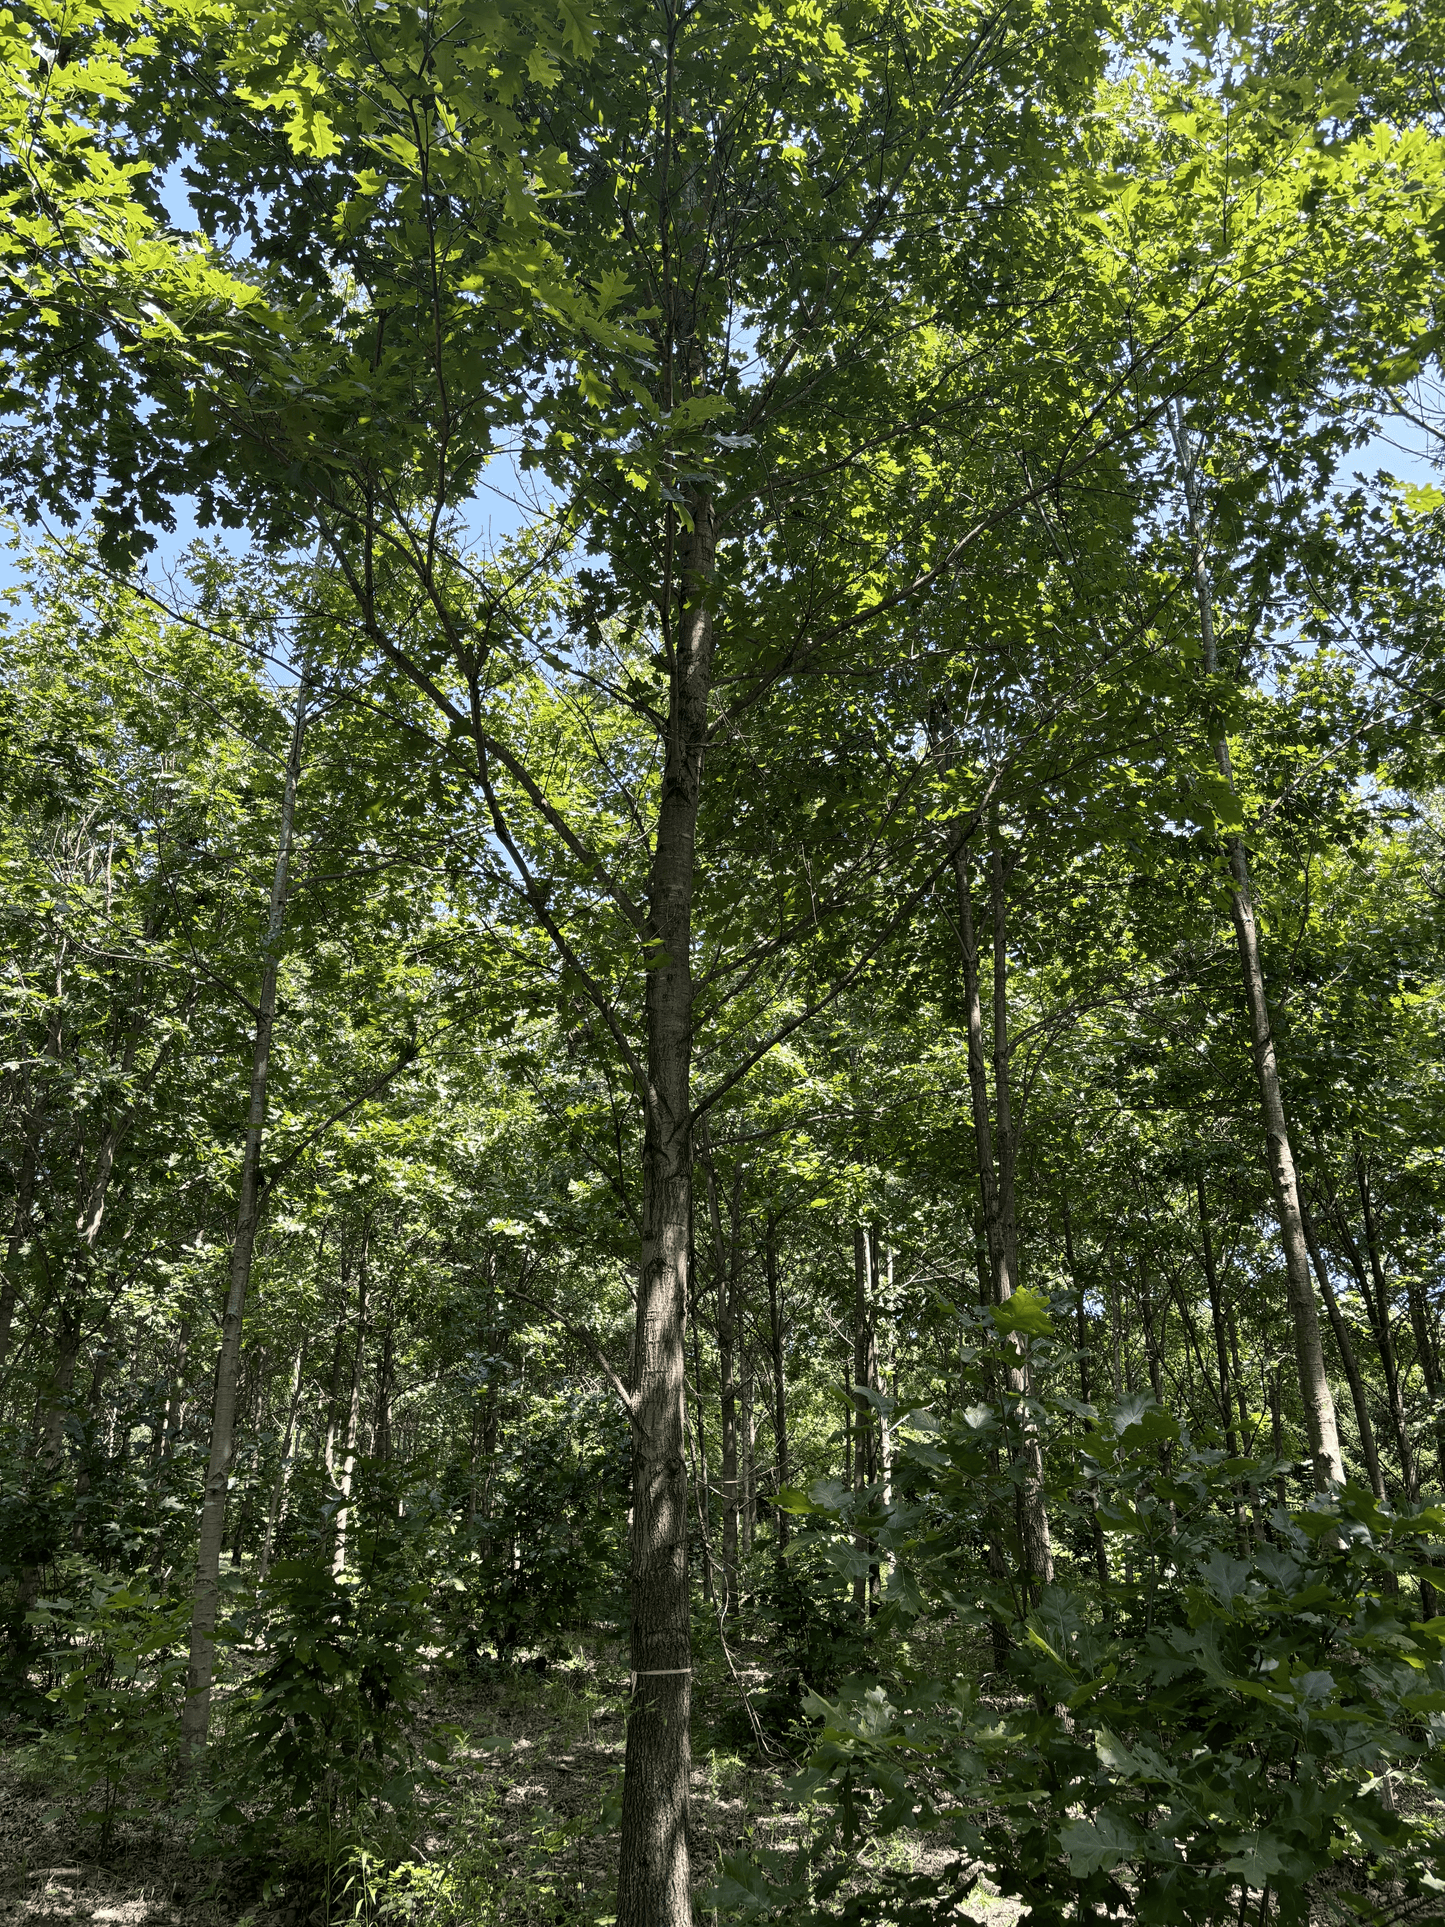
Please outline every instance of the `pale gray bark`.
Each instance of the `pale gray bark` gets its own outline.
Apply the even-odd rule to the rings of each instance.
[[[1354,1279],[1369,1320],[1385,1381],[1386,1401],[1403,1488],[1409,1501],[1413,1504],[1419,1491],[1415,1457],[1408,1434],[1400,1376],[1389,1319],[1389,1304],[1377,1302],[1346,1212],[1326,1181],[1321,1185],[1328,1216]]]
[[[1302,1193],[1300,1199],[1304,1234],[1351,1393],[1367,1476],[1375,1498],[1382,1504],[1386,1498],[1376,1442],[1368,1407],[1366,1390],[1351,1336],[1343,1317],[1315,1231],[1306,1200]]]
[[[703,1143],[703,1162],[714,1254],[717,1300],[716,1332],[719,1366],[720,1457],[719,1483],[722,1506],[722,1526],[720,1560],[723,1587],[721,1604],[725,1613],[735,1612],[738,1595],[739,1518],[740,1495],[739,1475],[738,1386],[736,1363],[740,1284],[739,1251],[741,1168],[735,1171],[730,1208],[730,1235],[725,1238],[717,1192],[716,1175],[711,1153]]]
[[[293,1367],[287,1413],[280,1449],[279,1461],[273,1486],[258,1567],[258,1581],[264,1581],[267,1575],[277,1534],[285,1515],[285,1508],[294,1465],[297,1424],[301,1400],[306,1341],[304,1334],[298,1344]]]
[[[163,1459],[170,1456],[174,1451],[182,1433],[187,1409],[185,1372],[191,1329],[191,1316],[188,1312],[182,1316],[177,1336],[175,1357],[172,1365],[163,1424],[161,1455]]]
[[[1231,881],[1230,900],[1250,1025],[1252,1053],[1261,1103],[1267,1158],[1286,1266],[1287,1292],[1296,1363],[1315,1484],[1319,1491],[1343,1480],[1335,1407],[1327,1378],[1300,1204],[1299,1190],[1270,1019],[1246,852],[1240,836],[1232,834],[1224,838]],[[1184,484],[1194,586],[1200,628],[1203,669],[1208,678],[1217,672],[1212,590],[1205,548],[1202,494],[1195,452],[1190,443],[1181,404],[1175,403],[1170,419]],[[1232,789],[1233,779],[1227,736],[1211,724],[1210,742],[1220,774]]]
[[[1073,1240],[1071,1212],[1066,1190],[1063,1197],[1063,1227],[1066,1262],[1075,1291],[1076,1339],[1079,1361],[1081,1402],[1088,1406],[1092,1396],[1092,1378],[1089,1350],[1089,1331],[1084,1276],[1076,1256]],[[1097,1479],[1092,1479],[1087,1489],[1095,1563],[1101,1597],[1106,1615],[1111,1613],[1109,1586],[1110,1578],[1106,1537],[1099,1515],[1100,1493]]]
[[[347,1419],[338,1485],[340,1500],[335,1518],[333,1549],[333,1573],[338,1576],[345,1571],[351,1500],[358,1444],[361,1386],[367,1324],[368,1269],[367,1258],[367,1233],[364,1228],[358,1272],[357,1306]]]
[[[990,905],[992,928],[994,1097],[998,1167],[997,1232],[999,1243],[997,1266],[1001,1300],[1019,1286],[1016,1204],[1016,1130],[1012,1110],[1007,988],[1008,969],[1006,871],[997,807],[990,812]],[[1022,1358],[1009,1372],[1009,1389],[1019,1421],[1021,1454],[1025,1469],[1019,1496],[1022,1536],[1030,1578],[1035,1588],[1052,1583],[1054,1570],[1041,1441],[1024,1403],[1029,1387],[1027,1364]],[[1022,1354],[1022,1343],[1015,1338],[1014,1344]]]
[[[692,1278],[689,1307],[693,1364],[693,1424],[696,1432],[695,1449],[696,1456],[692,1464],[695,1500],[700,1529],[699,1536],[703,1564],[702,1579],[703,1598],[710,1604],[716,1603],[716,1588],[711,1537],[711,1490],[705,1426],[702,1363],[696,1300],[695,1251],[689,1265]],[[688,1431],[689,1451],[693,1451],[692,1432]]]
[[[755,1445],[754,1368],[751,1347],[743,1345],[740,1384],[738,1549],[740,1560],[746,1560],[752,1552],[755,1515]]]
[[[1204,1176],[1201,1171],[1196,1182],[1205,1277],[1210,1303],[1218,1375],[1220,1408],[1228,1453],[1231,1458],[1238,1457],[1238,1442],[1234,1421],[1233,1395],[1227,1332],[1219,1280],[1215,1260]]]
[[[1235,1402],[1238,1374],[1232,1365],[1229,1330],[1215,1258],[1212,1229],[1209,1218],[1205,1179],[1202,1170],[1196,1180],[1204,1270],[1211,1311],[1211,1320],[1217,1364],[1220,1406],[1227,1451],[1232,1460],[1240,1455],[1241,1434],[1235,1424]],[[1234,1493],[1236,1526],[1242,1547],[1247,1545],[1250,1528],[1245,1511],[1243,1486],[1236,1482]]]
[[[989,875],[994,947],[993,979],[995,1104],[999,1123],[998,1166],[996,1171],[981,1009],[979,959],[973,915],[968,841],[955,826],[949,830],[949,856],[955,884],[956,924],[964,975],[967,1057],[976,1152],[994,1304],[1001,1304],[1011,1297],[1018,1281],[1014,1186],[1014,1152],[1008,1062],[1006,914],[1002,853],[995,825]],[[1030,1579],[1036,1587],[1053,1582],[1053,1559],[1040,1443],[1031,1422],[1023,1420],[1020,1444],[1026,1467],[1020,1498],[1020,1523]],[[1027,1384],[1022,1358],[1007,1366],[1006,1383],[1013,1410],[1022,1413]],[[943,769],[950,764],[947,717],[931,715],[930,730],[935,758]]]
[[[1008,1264],[1008,1247],[1002,1231],[999,1194],[996,1177],[979,986],[979,957],[973,917],[969,869],[971,858],[967,842],[959,832],[950,832],[949,854],[955,887],[958,935],[964,975],[967,1058],[971,1102],[993,1301],[1000,1304],[1012,1294],[1014,1280]]]
[[[322,1439],[322,1465],[328,1486],[335,1487],[337,1472],[335,1447],[340,1407],[343,1362],[345,1353],[346,1315],[350,1275],[347,1259],[343,1251],[340,1268],[340,1306],[337,1316],[326,1408],[327,1420]]]
[[[770,1213],[766,1227],[765,1252],[769,1297],[770,1331],[773,1368],[776,1486],[780,1494],[790,1482],[788,1420],[784,1361],[784,1311],[779,1278],[776,1217]],[[779,1508],[777,1515],[777,1550],[780,1561],[786,1548],[788,1535],[788,1515]]]
[[[1440,1410],[1440,1385],[1428,1315],[1418,1280],[1413,1274],[1406,1280],[1406,1301],[1417,1356],[1432,1412],[1438,1469],[1445,1480],[1445,1419]],[[1379,1308],[1379,1325],[1394,1356],[1389,1332],[1390,1300],[1385,1272],[1383,1246],[1376,1217],[1367,1161],[1357,1141],[1353,1142],[1352,1151],[1376,1301]],[[1418,1498],[1421,1479],[1419,1452],[1413,1455],[1415,1477],[1412,1498]],[[1397,1399],[1400,1399],[1399,1376],[1396,1370]],[[1401,1426],[1403,1434],[1403,1404],[1401,1400]]]
[[[389,1463],[392,1455],[392,1407],[395,1341],[394,1315],[388,1313],[383,1332],[382,1356],[378,1374],[376,1403],[373,1423],[371,1448],[372,1456],[381,1464]]]

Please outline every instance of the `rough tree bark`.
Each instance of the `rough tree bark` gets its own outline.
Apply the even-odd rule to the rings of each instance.
[[[632,1388],[631,1703],[627,1730],[618,1884],[618,1927],[690,1927],[688,1816],[689,1812],[691,1682],[685,1438],[685,1342],[693,1157],[691,1078],[693,995],[691,956],[695,842],[714,648],[710,594],[715,571],[715,525],[712,499],[700,489],[691,496],[688,521],[678,536],[681,610],[664,643],[672,657],[664,762],[649,887],[643,1225]]]
[[[277,851],[262,958],[262,978],[255,1012],[248,1121],[241,1167],[237,1217],[213,1403],[209,1461],[204,1493],[193,1603],[186,1702],[182,1714],[182,1758],[193,1759],[203,1751],[208,1729],[225,1505],[233,1446],[243,1318],[260,1215],[260,1157],[267,1112],[267,1085],[283,927],[292,853],[295,804],[311,690],[309,678],[302,676],[284,778]]]

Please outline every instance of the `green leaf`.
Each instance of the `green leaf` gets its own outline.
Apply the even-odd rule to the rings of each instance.
[[[1091,1819],[1074,1820],[1060,1830],[1060,1842],[1075,1876],[1080,1877],[1111,1869],[1137,1852],[1142,1844],[1142,1831],[1124,1816],[1105,1809]]]
[[[1042,1338],[1052,1335],[1054,1328],[1046,1299],[1026,1287],[1020,1287],[1002,1304],[990,1308],[990,1317],[1001,1334],[1018,1333],[1030,1338]]]

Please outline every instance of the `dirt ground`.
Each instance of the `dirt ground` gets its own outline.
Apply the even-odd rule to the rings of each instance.
[[[559,1665],[498,1668],[483,1676],[442,1675],[434,1682],[429,1715],[465,1733],[444,1787],[420,1813],[411,1846],[418,1873],[376,1895],[361,1911],[389,1919],[490,1927],[604,1927],[615,1911],[616,1816],[623,1754],[626,1665],[620,1649],[593,1641]],[[94,1927],[322,1927],[328,1908],[316,1893],[265,1891],[265,1868],[195,1860],[178,1817],[162,1805],[147,1822],[121,1824],[104,1854],[94,1828],[77,1824],[82,1802],[51,1776],[34,1750],[18,1749],[0,1761],[0,1927],[41,1922],[94,1923]],[[749,1844],[784,1848],[796,1840],[804,1820],[785,1806],[779,1789],[796,1764],[785,1756],[763,1763],[752,1745],[718,1738],[744,1722],[737,1687],[727,1679],[699,1684],[695,1714],[692,1802],[694,1878],[701,1891],[715,1878],[723,1856]],[[1011,1927],[1018,1907],[975,1891],[959,1916]],[[332,1921],[357,1916],[355,1884],[330,1900]]]

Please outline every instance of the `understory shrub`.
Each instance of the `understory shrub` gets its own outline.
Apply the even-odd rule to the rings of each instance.
[[[26,1617],[37,1645],[32,1656],[56,1681],[44,1695],[52,1714],[34,1742],[36,1764],[46,1769],[53,1785],[81,1796],[80,1824],[97,1828],[101,1852],[108,1849],[118,1822],[152,1815],[164,1802],[175,1777],[185,1676],[190,1600],[161,1590],[144,1574],[120,1579],[73,1557],[64,1564],[65,1595],[40,1595]]]
[[[404,1849],[417,1789],[431,1785],[446,1748],[434,1731],[423,1747],[416,1736],[423,1664],[435,1651],[433,1597],[444,1576],[443,1545],[424,1495],[412,1490],[405,1508],[395,1480],[381,1467],[371,1467],[350,1521],[355,1563],[338,1573],[325,1539],[306,1556],[283,1560],[272,1568],[252,1610],[235,1614],[222,1631],[251,1661],[211,1770],[212,1783],[226,1794],[204,1800],[197,1810],[201,1851],[237,1850],[287,1864],[292,1877],[332,1885],[340,1860],[360,1843],[389,1839]]]
[[[1009,1643],[1006,1676],[986,1699],[972,1676],[950,1677],[899,1662],[887,1677],[860,1676],[806,1701],[814,1723],[812,1755],[791,1795],[814,1807],[821,1823],[804,1849],[730,1859],[711,1900],[739,1916],[891,1921],[909,1927],[950,1920],[980,1874],[1029,1908],[1030,1923],[1124,1920],[1161,1926],[1310,1921],[1326,1910],[1362,1922],[1445,1920],[1445,1839],[1438,1805],[1445,1781],[1445,1618],[1421,1619],[1419,1580],[1432,1578],[1445,1510],[1392,1514],[1357,1487],[1264,1515],[1252,1503],[1280,1469],[1195,1442],[1175,1418],[1141,1398],[1104,1412],[1080,1440],[1076,1408],[1056,1409],[1047,1398],[988,1395],[1006,1361],[984,1333],[977,1351],[980,1398],[955,1425],[909,1414],[890,1505],[817,1486],[802,1509],[843,1548],[864,1530],[890,1569],[876,1630],[901,1635],[931,1623],[959,1636],[1000,1625]],[[1068,1581],[1030,1585],[1023,1563],[1018,1511],[1031,1434],[1044,1448],[1051,1522],[1106,1546],[1109,1573],[1072,1564]],[[1023,1344],[1041,1381],[1049,1332],[1045,1322]],[[976,1546],[992,1537],[1002,1556],[985,1577]],[[896,1837],[932,1851],[894,1856],[877,1849]]]

